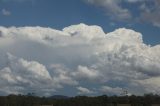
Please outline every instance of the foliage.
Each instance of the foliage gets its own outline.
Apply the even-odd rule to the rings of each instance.
[[[29,95],[16,95],[0,96],[0,106],[34,106],[47,105],[60,106],[116,106],[116,104],[131,104],[131,106],[151,106],[151,104],[160,104],[160,97],[159,95],[147,94],[143,96],[134,96],[136,95],[128,96],[108,96],[104,95],[95,97],[79,96],[69,98],[65,98],[59,99],[47,97],[41,97],[35,96],[31,94],[27,94]]]

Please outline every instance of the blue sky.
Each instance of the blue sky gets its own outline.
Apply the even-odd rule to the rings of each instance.
[[[153,25],[153,23],[148,21],[153,19],[144,20],[146,21],[139,19],[137,22],[136,20],[142,12],[139,10],[140,6],[144,5],[144,2],[136,2],[136,0],[130,0],[127,2],[123,2],[118,4],[123,8],[121,9],[127,9],[131,12],[132,16],[131,19],[117,19],[120,18],[114,15],[112,16],[113,13],[110,14],[112,8],[106,6],[108,5],[103,5],[99,2],[100,3],[96,3],[96,0],[90,0],[92,3],[89,3],[89,0],[58,0],[1,0],[0,3],[0,8],[1,12],[0,17],[0,25],[3,26],[37,26],[50,27],[58,29],[61,29],[67,26],[75,24],[84,23],[90,25],[97,25],[101,26],[104,30],[106,32],[110,32],[118,28],[125,27],[125,28],[129,28],[142,33],[144,37],[143,38],[145,43],[152,45],[156,45],[156,44],[160,43],[160,27],[158,26]],[[145,8],[155,7],[154,2],[149,1],[145,3],[146,7]],[[2,11],[4,10],[10,13],[5,15]],[[157,18],[159,18],[159,13],[157,13]],[[104,0],[100,0],[101,2],[106,1]],[[155,10],[151,10],[153,11],[157,11],[156,8]],[[159,19],[157,22],[159,25]],[[94,4],[95,1],[96,4]],[[143,0],[146,1],[148,0]]]

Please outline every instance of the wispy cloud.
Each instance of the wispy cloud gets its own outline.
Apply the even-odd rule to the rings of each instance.
[[[11,13],[9,10],[3,9],[2,8],[2,13],[4,16],[8,16],[12,14]]]
[[[0,0],[3,2],[19,2],[32,1],[36,1],[34,0]]]
[[[121,20],[126,21],[124,20],[128,20],[132,18],[132,16],[130,12],[127,8],[124,8],[120,5],[121,1],[122,0],[86,0],[88,3],[102,7],[105,9],[107,15],[111,16],[112,19]]]
[[[160,1],[158,0],[154,0],[151,2],[150,0],[150,5],[146,3],[148,2],[145,2],[142,4],[140,10],[141,8],[141,17],[140,15],[141,20],[145,21],[145,22],[153,24],[155,26],[160,27],[160,11],[159,13],[160,9]],[[152,2],[152,6],[151,4]]]
[[[112,20],[125,21],[131,22],[139,20],[139,22],[142,22],[149,23],[155,26],[160,27],[160,4],[159,0],[83,0],[90,4],[101,7],[106,11],[107,16],[109,16]],[[137,12],[135,16],[135,11],[134,11],[126,6],[123,5],[125,4],[134,5],[138,10],[138,14]],[[139,14],[141,15],[138,15]]]

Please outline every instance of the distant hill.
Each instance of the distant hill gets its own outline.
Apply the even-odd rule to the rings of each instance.
[[[62,95],[52,95],[54,96],[50,96],[49,98],[56,99],[69,99],[70,97]]]

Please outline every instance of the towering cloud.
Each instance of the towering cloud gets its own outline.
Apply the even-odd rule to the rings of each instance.
[[[29,92],[34,92],[38,95],[51,95],[56,92],[63,91],[66,95],[68,86],[74,91],[78,92],[72,95],[80,94],[92,94],[94,95],[103,93],[116,94],[120,94],[121,90],[124,89],[128,90],[129,93],[140,94],[152,92],[155,93],[159,92],[159,87],[158,83],[160,76],[160,45],[152,46],[147,45],[143,43],[142,35],[139,33],[129,29],[121,28],[109,33],[104,33],[101,27],[97,26],[90,26],[84,24],[74,25],[67,27],[62,30],[56,30],[51,28],[37,27],[10,27],[8,28],[0,26],[0,83],[1,85],[0,90],[0,94],[20,93],[25,94]]]

